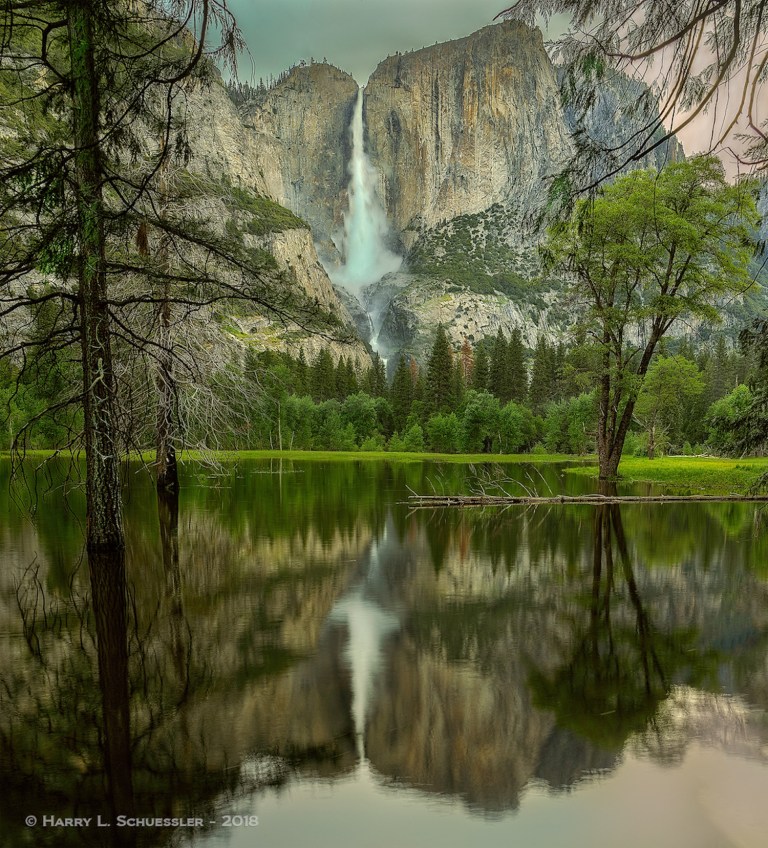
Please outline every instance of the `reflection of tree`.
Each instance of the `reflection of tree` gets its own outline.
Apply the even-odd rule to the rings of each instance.
[[[672,679],[686,667],[697,668],[697,677],[705,664],[693,648],[694,632],[687,630],[667,632],[656,626],[642,599],[630,558],[619,505],[595,507],[591,580],[586,600],[587,618],[580,614],[570,622],[575,631],[569,659],[550,675],[534,669],[529,678],[537,706],[555,711],[558,724],[610,749],[619,749],[631,732],[644,730],[652,720],[659,704],[669,693]]]
[[[107,792],[113,817],[120,814],[131,815],[134,809],[131,764],[131,737],[128,672],[127,619],[125,564],[124,550],[91,550],[88,556],[98,661],[98,680],[102,703],[104,765],[107,779]]]

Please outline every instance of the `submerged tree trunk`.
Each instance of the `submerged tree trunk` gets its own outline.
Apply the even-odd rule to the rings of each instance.
[[[120,549],[124,548],[118,454],[115,433],[114,402],[115,383],[112,365],[105,257],[104,206],[102,191],[102,170],[99,128],[100,107],[99,82],[95,60],[95,38],[92,0],[77,0],[68,6],[68,33],[72,72],[73,126],[75,178],[74,185],[78,217],[78,258],[79,302],[82,353],[84,425],[86,453],[87,545],[89,552],[99,549]]]

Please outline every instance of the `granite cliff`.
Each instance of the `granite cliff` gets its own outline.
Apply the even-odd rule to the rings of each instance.
[[[590,111],[581,119],[561,105],[558,72],[548,57],[540,31],[516,22],[501,22],[461,39],[386,58],[378,65],[363,90],[365,150],[378,175],[377,193],[391,226],[388,246],[404,256],[402,270],[355,294],[369,320],[348,293],[342,297],[363,339],[376,341],[385,356],[403,349],[422,357],[429,348],[437,322],[444,323],[455,345],[519,326],[528,345],[534,345],[539,335],[558,336],[568,320],[555,303],[560,281],[542,279],[536,249],[540,236],[532,225],[546,198],[546,178],[557,173],[573,153],[575,133],[587,132],[594,138],[612,140],[626,130],[619,106],[627,98],[648,94],[622,77],[610,77]],[[358,87],[353,78],[328,63],[316,63],[292,69],[278,84],[254,98],[240,110],[249,145],[259,162],[253,184],[309,223],[320,258],[331,274],[344,262],[341,235],[348,206],[347,187],[351,146],[349,126]],[[644,164],[658,165],[683,153],[676,141],[659,148]]]
[[[381,195],[390,218],[406,248],[410,248],[422,232],[459,215],[479,213],[499,202],[523,213],[542,203],[542,178],[556,170],[570,151],[570,136],[563,121],[555,71],[545,52],[541,33],[518,23],[509,22],[487,27],[463,39],[384,59],[373,73],[365,89],[365,113],[369,155],[382,174]]]

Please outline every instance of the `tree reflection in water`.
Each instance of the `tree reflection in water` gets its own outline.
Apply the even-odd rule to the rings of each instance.
[[[619,504],[595,506],[594,511],[591,586],[584,600],[587,615],[577,614],[571,622],[571,647],[567,661],[548,674],[532,668],[529,679],[536,707],[554,711],[559,726],[574,732],[607,750],[620,751],[630,734],[653,728],[658,705],[667,698],[673,681],[695,683],[709,673],[718,660],[713,652],[702,652],[696,648],[696,632],[692,629],[669,630],[655,626],[652,616],[641,596],[630,557]]]
[[[414,790],[494,818],[520,806],[531,783],[563,790],[636,754],[657,761],[707,734],[716,742],[740,720],[749,756],[764,750],[765,658],[768,589],[760,571],[768,541],[750,538],[752,509],[717,510],[686,505],[650,508],[568,507],[532,510],[415,512],[401,504],[409,490],[428,490],[429,467],[420,464],[286,463],[285,468],[253,463],[224,478],[185,485],[181,513],[175,497],[161,498],[155,513],[154,487],[136,482],[130,511],[127,563],[96,563],[92,589],[84,566],[67,576],[77,553],[60,510],[50,509],[36,524],[7,524],[0,491],[0,544],[12,545],[0,620],[0,647],[6,648],[0,678],[0,843],[107,846],[104,833],[24,829],[23,814],[96,815],[132,806],[142,816],[214,815],[231,804],[261,808],[278,799],[288,819],[297,815],[287,794],[276,800],[265,785],[304,787],[353,786],[363,753],[370,778],[400,794]],[[135,831],[137,845],[178,845],[203,834]],[[367,627],[354,629],[339,611],[359,591]],[[40,568],[29,568],[14,597],[7,581],[40,549]],[[466,485],[462,466],[441,468],[449,490]],[[734,716],[721,721],[718,710],[728,696]],[[383,628],[379,610],[398,622]]]
[[[206,743],[186,725],[186,706],[195,693],[207,691],[212,670],[192,667],[192,632],[184,614],[178,540],[178,494],[161,491],[158,504],[165,596],[149,617],[137,608],[134,588],[127,586],[125,555],[122,551],[99,551],[88,555],[88,586],[83,586],[81,560],[71,572],[68,592],[48,592],[37,562],[28,567],[15,592],[23,640],[16,640],[14,660],[0,674],[0,705],[4,717],[0,730],[3,777],[0,809],[3,845],[80,846],[119,848],[168,844],[168,828],[95,827],[97,815],[106,823],[119,816],[169,817],[200,816],[213,811],[213,798],[232,796],[281,779],[279,771],[253,768],[249,777],[238,768],[211,765]],[[25,827],[25,816],[91,817],[91,827]]]

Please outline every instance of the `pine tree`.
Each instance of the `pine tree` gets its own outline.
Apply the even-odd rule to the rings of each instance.
[[[395,430],[402,434],[409,415],[414,397],[414,384],[410,364],[407,358],[401,355],[394,375],[390,394],[393,411],[393,421]]]
[[[327,348],[322,348],[317,355],[311,369],[310,378],[310,386],[313,399],[320,402],[333,398],[336,394],[335,370],[331,356]]]
[[[384,362],[378,353],[374,353],[372,360],[372,367],[366,371],[363,381],[364,390],[373,397],[387,397],[387,391],[386,372]]]
[[[344,372],[343,381],[343,387],[344,393],[341,400],[359,391],[359,384],[356,371],[351,357],[346,359],[343,368]]]
[[[529,394],[529,405],[534,412],[540,413],[548,403],[554,399],[557,385],[556,364],[556,353],[548,343],[542,334],[540,334],[534,353]]]
[[[507,358],[507,367],[510,377],[510,390],[511,400],[522,403],[527,399],[528,391],[528,381],[524,358],[524,348],[520,329],[515,326],[508,345]]]
[[[295,378],[294,393],[299,396],[306,396],[309,392],[309,368],[305,356],[304,349],[301,347],[295,366]]]
[[[479,345],[475,352],[473,373],[471,382],[472,388],[478,391],[486,391],[488,387],[489,377],[489,363],[487,354],[484,346]]]
[[[505,404],[511,397],[511,383],[507,360],[508,354],[508,345],[500,327],[491,348],[489,383],[489,391]]]
[[[452,403],[454,408],[458,407],[462,401],[466,387],[462,357],[457,355],[454,362],[452,377],[453,389],[453,398]]]
[[[461,347],[459,360],[461,367],[461,375],[464,388],[472,386],[473,382],[474,356],[472,347],[465,336]]]
[[[435,340],[427,367],[427,373],[425,385],[425,399],[426,407],[429,413],[451,411],[455,404],[455,398],[453,378],[453,356],[449,340],[443,326],[439,323]]]

